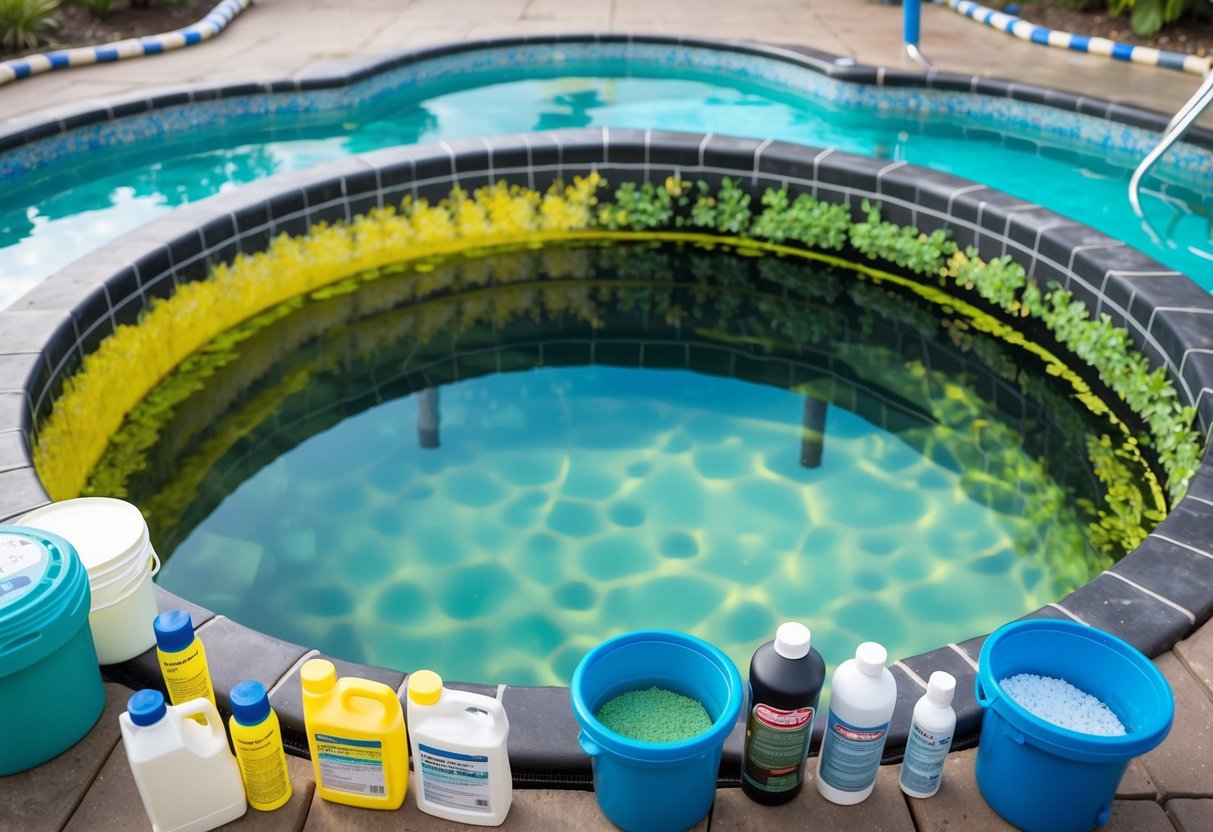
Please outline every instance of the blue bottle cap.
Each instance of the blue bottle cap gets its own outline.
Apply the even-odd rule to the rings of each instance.
[[[266,690],[263,684],[255,680],[247,680],[238,684],[231,689],[229,699],[232,714],[240,725],[250,726],[260,724],[269,716],[271,709]]]
[[[128,714],[133,724],[141,726],[148,726],[156,723],[166,715],[166,704],[163,696],[158,690],[144,689],[133,694],[128,701]]]
[[[191,618],[188,612],[183,610],[171,610],[158,615],[155,619],[153,625],[158,648],[162,651],[168,653],[178,652],[185,649],[193,642],[194,632]]]

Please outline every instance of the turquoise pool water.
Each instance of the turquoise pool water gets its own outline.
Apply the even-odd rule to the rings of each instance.
[[[584,651],[617,632],[646,627],[672,627],[706,637],[742,665],[783,619],[804,620],[831,665],[849,656],[859,640],[879,640],[899,657],[986,632],[1061,596],[1110,562],[1090,549],[1081,500],[1099,501],[1084,443],[1110,428],[1076,406],[1064,389],[1015,351],[981,334],[958,350],[940,312],[838,269],[680,248],[567,248],[452,262],[426,274],[438,295],[403,304],[397,291],[414,273],[371,281],[355,293],[312,302],[233,348],[233,360],[197,379],[190,397],[170,411],[153,410],[126,426],[122,442],[158,435],[134,466],[119,448],[99,466],[92,485],[100,493],[123,493],[145,511],[164,564],[159,583],[250,627],[342,657],[407,670],[431,666],[451,680],[565,685]],[[470,289],[488,274],[505,284],[489,298]]]
[[[1143,250],[1213,288],[1207,261],[1188,252],[1189,247],[1210,250],[1209,210],[1200,200],[1174,207],[1148,194],[1145,199],[1152,224],[1168,238],[1156,244],[1133,216],[1126,197],[1127,176],[1136,159],[1109,157],[1098,136],[1101,122],[1086,128],[1094,137],[1090,152],[1041,146],[1016,135],[963,130],[959,123],[944,117],[917,118],[872,108],[842,108],[751,84],[662,78],[580,76],[545,80],[512,80],[473,89],[454,89],[420,98],[414,93],[355,107],[334,115],[278,118],[271,131],[243,121],[232,131],[213,128],[194,131],[189,139],[165,139],[143,151],[98,149],[31,182],[9,184],[0,200],[0,304],[7,304],[49,274],[105,242],[179,205],[276,173],[301,169],[351,154],[399,144],[587,125],[698,131],[774,138],[909,161],[979,181],[1078,219]],[[603,76],[630,70],[607,66]],[[1112,124],[1107,130],[1131,129]]]

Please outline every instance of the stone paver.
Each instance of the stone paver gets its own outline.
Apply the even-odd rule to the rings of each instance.
[[[1166,804],[1166,811],[1178,832],[1206,832],[1213,829],[1213,799],[1173,799]]]
[[[148,820],[129,766],[123,745],[118,743],[85,798],[65,828],[65,832],[97,832],[101,830],[138,830],[147,828]],[[288,757],[288,766],[291,774],[293,794],[287,804],[273,812],[266,813],[249,809],[242,817],[222,828],[244,832],[285,832],[302,828],[312,799],[314,788],[310,761],[295,757]]]
[[[581,832],[611,832],[617,828],[608,821],[599,809],[595,795],[591,792],[552,790],[515,790],[510,811],[504,823],[498,828],[506,832],[546,832],[550,830],[566,829]],[[422,813],[410,795],[399,810],[387,812],[349,807],[314,798],[304,831],[309,832],[345,832],[350,829],[362,832],[398,832],[404,830],[431,832],[463,832],[473,827],[444,820]],[[707,832],[707,818],[691,832]]]
[[[575,3],[558,0],[416,0],[406,3],[377,0],[258,0],[220,36],[203,44],[149,58],[44,74],[7,85],[0,96],[0,121],[60,104],[84,102],[109,95],[181,84],[295,77],[317,62],[354,56],[373,55],[473,38],[566,32],[656,33],[744,39],[812,47],[875,65],[915,68],[901,53],[901,6],[858,0],[761,0],[744,4],[729,0],[584,0]],[[1013,79],[1031,84],[1060,87],[1093,96],[1174,112],[1200,85],[1193,75],[1030,44],[976,23],[939,5],[923,4],[921,45],[926,55],[943,71]]]
[[[1213,626],[1206,625],[1188,638],[1175,645],[1174,652],[1193,677],[1204,689],[1207,695],[1213,698]]]
[[[1157,800],[1159,796],[1158,790],[1139,760],[1135,759],[1129,764],[1115,794],[1117,799],[1145,800]]]
[[[1169,735],[1159,747],[1142,756],[1140,760],[1164,799],[1172,797],[1213,797],[1213,704],[1203,686],[1195,680],[1172,652],[1159,657],[1155,662],[1172,687],[1176,704],[1175,720]]]
[[[28,771],[0,778],[0,829],[21,830],[25,832],[49,832],[63,828],[115,747],[121,741],[117,715],[125,710],[130,691],[123,686],[106,683],[106,706],[96,725],[82,740],[66,752],[46,763]]]
[[[817,792],[812,774],[808,778],[800,795],[788,804],[774,807],[761,805],[751,800],[739,789],[719,790],[711,818],[711,832],[755,832],[811,830],[815,832],[850,832],[857,829],[866,832],[914,832],[915,826],[897,781],[898,768],[886,765],[881,769],[874,792],[867,800],[854,806],[839,806],[824,799]],[[810,759],[810,770],[814,761]]]

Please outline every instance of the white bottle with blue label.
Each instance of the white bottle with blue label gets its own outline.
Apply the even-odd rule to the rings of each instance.
[[[951,704],[955,692],[956,680],[952,675],[942,671],[935,671],[930,676],[926,693],[915,706],[899,780],[902,791],[911,797],[928,798],[937,793],[941,784],[944,765],[952,743],[957,718]]]
[[[844,662],[836,669],[831,682],[829,714],[818,762],[816,785],[820,795],[837,804],[854,805],[866,799],[873,790],[880,765],[897,694],[895,679],[885,666],[888,651],[876,642],[863,642],[857,649],[854,658]]]
[[[472,825],[497,826],[503,823],[512,803],[512,778],[507,749],[509,726],[505,711],[499,701],[487,696],[444,688],[441,677],[432,671],[420,670],[411,674],[408,681],[407,722],[413,767],[413,795],[419,809],[434,816]]]

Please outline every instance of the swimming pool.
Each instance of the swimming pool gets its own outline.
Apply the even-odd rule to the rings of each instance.
[[[1079,220],[1144,251],[1211,289],[1208,263],[1187,248],[1209,249],[1209,196],[1213,191],[1213,165],[1207,152],[1190,144],[1174,149],[1157,168],[1163,184],[1144,199],[1152,224],[1168,236],[1156,243],[1133,215],[1126,198],[1127,176],[1157,138],[1148,130],[1082,113],[1117,114],[1112,106],[1053,94],[1051,100],[1076,112],[1016,100],[949,92],[945,76],[934,79],[940,89],[893,86],[889,72],[883,86],[834,80],[821,69],[840,70],[828,61],[772,49],[748,52],[687,46],[676,51],[655,39],[619,42],[569,41],[550,47],[512,42],[421,52],[402,66],[367,76],[348,88],[251,96],[238,87],[230,98],[175,106],[154,116],[135,108],[120,121],[83,126],[53,138],[15,147],[0,156],[0,178],[6,189],[0,204],[0,306],[10,302],[48,275],[97,246],[180,205],[277,173],[298,170],[355,153],[402,144],[587,125],[722,133],[791,141],[913,163],[971,178]]]
[[[632,629],[673,627],[707,638],[742,665],[784,618],[806,622],[832,665],[864,639],[881,641],[893,655],[911,655],[1028,613],[1077,588],[1114,560],[1087,540],[1101,488],[1089,467],[1087,445],[1115,428],[1077,403],[1064,382],[1025,386],[1006,368],[1032,364],[998,339],[978,334],[962,351],[948,328],[909,299],[835,270],[696,249],[617,245],[503,253],[406,270],[333,297],[313,300],[237,345],[220,370],[168,379],[166,387],[190,387],[188,398],[132,418],[92,474],[97,493],[122,494],[142,508],[165,563],[158,584],[263,632],[352,660],[394,668],[440,667],[454,679],[567,685],[580,655],[604,638]],[[411,284],[477,286],[529,275],[486,296],[473,288],[392,304]],[[154,431],[160,439],[141,451],[146,467],[132,468],[126,448]]]

